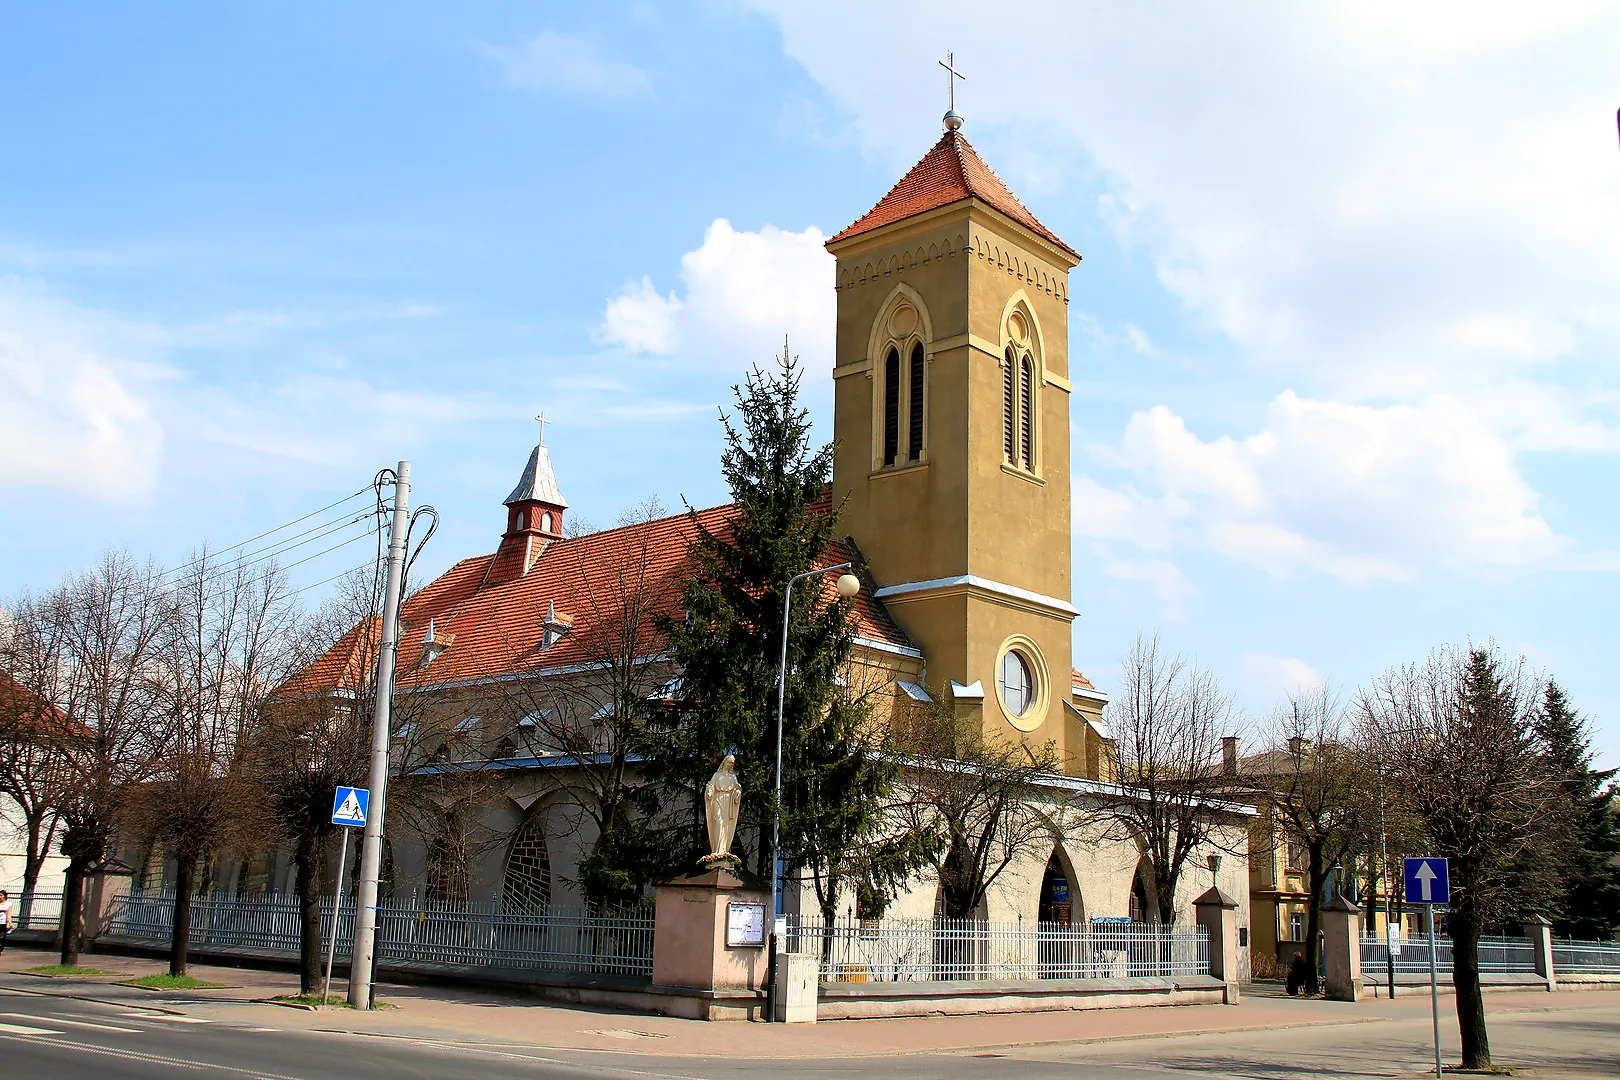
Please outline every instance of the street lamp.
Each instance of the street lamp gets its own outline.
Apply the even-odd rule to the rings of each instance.
[[[791,577],[786,584],[779,673],[771,843],[769,866],[770,879],[768,912],[771,922],[768,944],[766,1022],[775,1021],[776,977],[778,936],[779,873],[778,869],[780,833],[780,805],[782,784],[783,738],[788,645],[792,592],[794,584],[803,579],[835,571],[852,569],[853,563],[843,563],[808,571]],[[860,579],[847,571],[837,579],[836,587],[840,597],[851,598],[860,591]]]

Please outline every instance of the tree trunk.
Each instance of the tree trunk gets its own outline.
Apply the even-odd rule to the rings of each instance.
[[[1310,897],[1307,907],[1307,926],[1304,952],[1307,970],[1305,992],[1313,994],[1320,990],[1318,975],[1319,962],[1320,918],[1326,874],[1323,864],[1324,860],[1320,847],[1307,846],[1308,860],[1307,875]]]
[[[1452,908],[1448,922],[1449,933],[1452,939],[1453,977],[1462,1051],[1462,1067],[1468,1070],[1487,1070],[1491,1068],[1491,1059],[1478,963],[1479,923],[1476,912],[1464,905]]]
[[[41,841],[41,834],[43,830],[43,813],[26,815],[26,838],[24,871],[18,907],[19,913],[19,925],[29,924],[38,880],[45,861],[49,840]]]
[[[65,967],[77,966],[79,959],[79,946],[83,924],[83,892],[85,865],[76,859],[71,861],[65,874],[60,935],[60,963]]]
[[[169,966],[169,974],[176,977],[185,976],[187,972],[187,958],[192,910],[192,895],[194,887],[197,861],[195,857],[180,855],[177,859],[176,893],[174,900]]]
[[[299,903],[300,947],[299,952],[300,993],[306,995],[314,993],[322,979],[322,925],[320,908],[319,873],[321,846],[314,833],[305,832],[298,837],[295,852],[295,890]],[[336,933],[338,913],[334,906],[333,932]]]

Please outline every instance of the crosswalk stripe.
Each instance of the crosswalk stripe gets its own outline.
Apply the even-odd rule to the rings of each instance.
[[[141,1033],[140,1029],[66,1018],[58,1016],[38,1017],[31,1014],[0,1013],[0,1015],[20,1019],[28,1019],[41,1020],[45,1022],[119,1033]]]
[[[21,1035],[63,1035],[63,1031],[24,1025],[0,1023],[0,1032]]]

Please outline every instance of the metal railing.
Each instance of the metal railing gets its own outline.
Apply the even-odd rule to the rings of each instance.
[[[1552,944],[1553,969],[1560,975],[1591,974],[1620,974],[1620,942],[1612,941],[1563,940],[1553,939]]]
[[[383,960],[466,968],[514,968],[650,976],[652,968],[653,920],[646,909],[602,915],[505,912],[496,904],[466,907],[395,900],[379,905],[377,942]],[[295,896],[278,895],[255,898],[194,897],[192,905],[191,945],[297,953],[300,939],[299,903]],[[172,933],[174,897],[172,892],[131,893],[118,901],[109,924],[109,934],[140,939],[167,941]],[[354,904],[347,898],[337,917],[337,954],[347,956],[352,941]],[[330,897],[321,901],[322,941],[332,933],[333,905]]]
[[[19,931],[46,931],[55,932],[58,928],[61,916],[62,894],[39,892],[33,893],[29,904],[25,906],[20,892],[13,892],[10,897],[16,916],[16,924],[11,929]]]
[[[1535,969],[1534,946],[1529,938],[1485,935],[1480,938],[1478,950],[1480,973],[1533,973]],[[1427,939],[1414,937],[1400,940],[1393,969],[1399,974],[1427,974],[1429,970],[1429,945]],[[1387,945],[1383,938],[1362,937],[1361,942],[1361,965],[1364,975],[1387,971],[1386,957]],[[1452,941],[1448,938],[1438,938],[1435,947],[1436,967],[1438,972],[1449,975],[1453,969]]]
[[[839,919],[829,925],[814,917],[788,920],[788,950],[820,956],[821,982],[879,982],[1135,978],[1209,974],[1209,942],[1206,928],[1167,928],[1138,924],[1069,925],[1056,923],[998,922],[962,919]]]

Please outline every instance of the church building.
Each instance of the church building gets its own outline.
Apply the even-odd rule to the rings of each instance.
[[[1064,765],[1053,781],[1053,800],[1070,800],[1111,779],[1112,751],[1102,713],[1107,699],[1074,664],[1071,566],[1069,276],[1082,257],[1037,219],[974,150],[953,110],[942,137],[874,207],[826,243],[836,262],[836,357],[830,375],[835,385],[833,501],[843,504],[842,540],[824,553],[822,565],[864,559],[870,582],[855,601],[855,646],[850,675],[896,706],[936,697],[996,739],[1055,746]],[[575,866],[595,835],[569,798],[570,763],[591,747],[558,744],[559,714],[569,713],[583,729],[612,714],[617,687],[600,674],[628,655],[648,693],[675,693],[679,683],[648,628],[654,610],[674,612],[694,525],[685,513],[576,537],[565,526],[570,507],[542,436],[503,506],[496,550],[463,560],[413,596],[403,608],[396,737],[402,769],[453,771],[457,762],[480,762],[477,818],[498,843],[457,845],[451,795],[414,821],[419,841],[399,830],[391,797],[389,862],[395,890],[519,903],[576,904]],[[984,913],[990,918],[1117,917],[1147,910],[1135,844],[1088,835],[1053,838],[1052,854],[1004,875]],[[297,689],[320,696],[359,693],[374,653],[375,625],[361,625],[300,678]],[[930,915],[936,888],[921,880],[893,913]],[[731,508],[722,505],[697,514],[706,527],[722,528]],[[1242,896],[1243,869],[1233,865],[1228,890]],[[1208,885],[1187,878],[1188,900]]]

